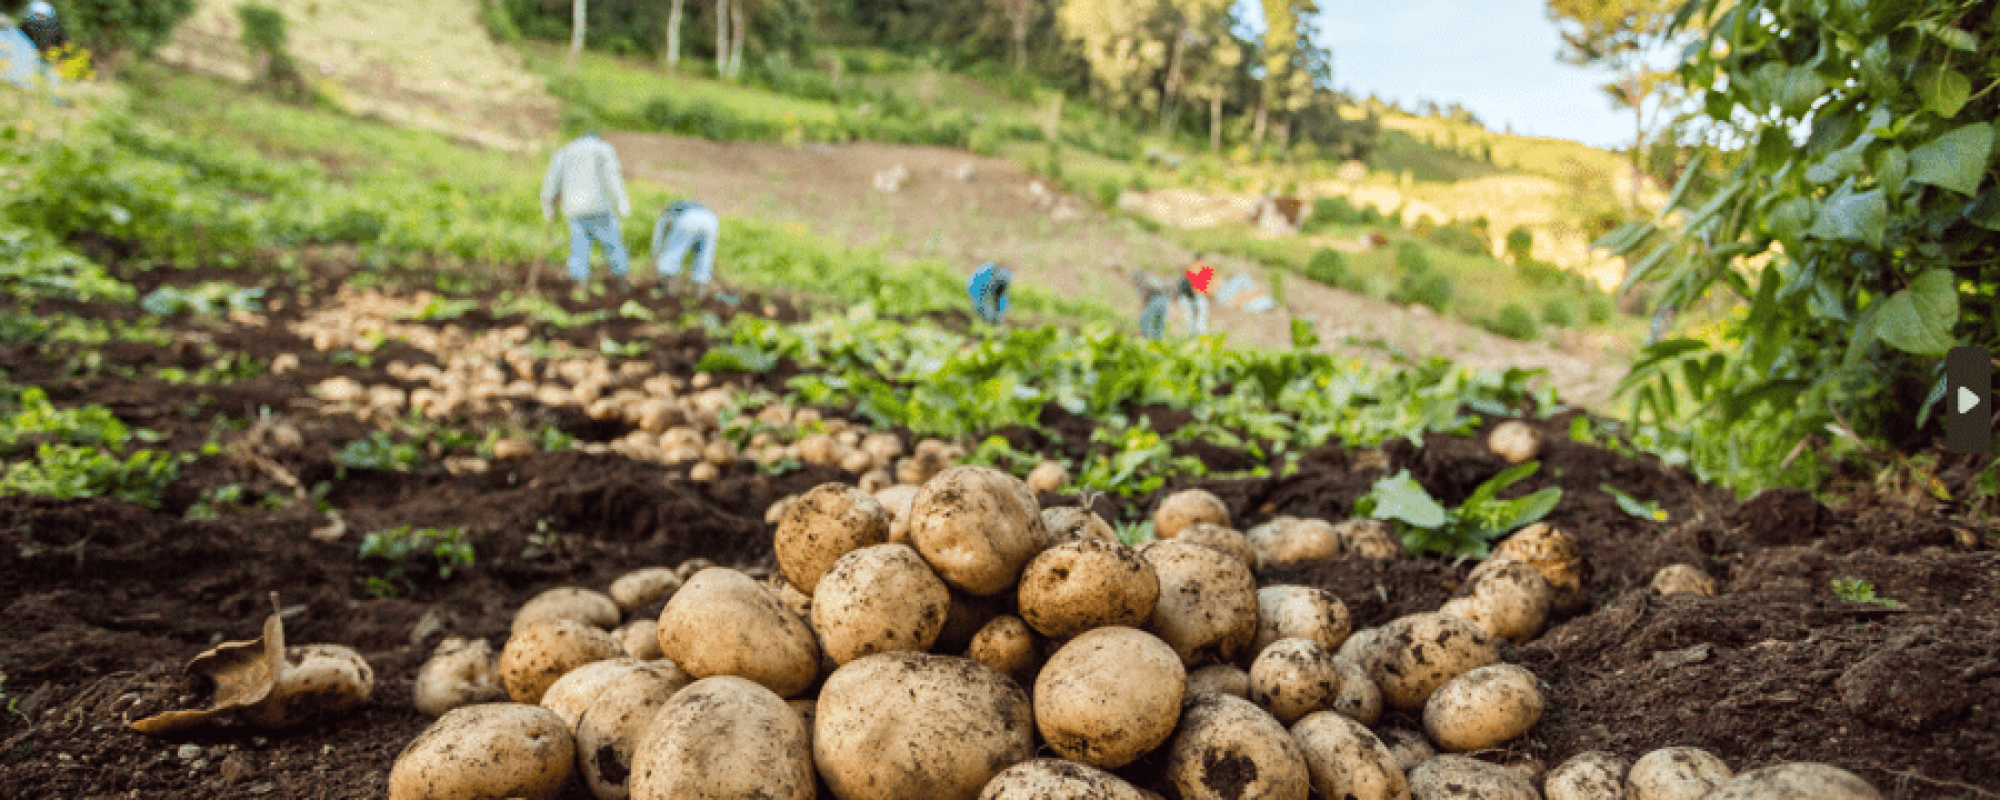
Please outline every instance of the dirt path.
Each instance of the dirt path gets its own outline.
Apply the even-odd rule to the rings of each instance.
[[[1139,265],[1164,273],[1193,256],[1184,247],[1127,219],[1108,216],[1075,199],[1037,194],[1038,179],[1017,164],[953,149],[860,143],[839,146],[726,143],[649,134],[609,134],[631,176],[681,189],[725,216],[745,216],[798,224],[850,246],[878,247],[897,259],[935,258],[968,271],[988,259],[1009,263],[1024,280],[1068,297],[1088,297],[1137,314],[1138,300],[1123,271]],[[1527,367],[1545,369],[1566,400],[1589,407],[1602,407],[1621,373],[1610,342],[1572,333],[1555,342],[1524,343],[1503,338],[1420,309],[1408,309],[1295,278],[1286,283],[1287,309],[1259,314],[1217,307],[1211,324],[1237,342],[1263,346],[1289,345],[1291,315],[1315,319],[1328,351],[1385,361],[1382,346],[1420,357],[1443,356],[1477,368]],[[875,189],[876,176],[901,165],[909,178],[893,193]],[[1261,266],[1222,257],[1225,273],[1247,271],[1262,276]]]

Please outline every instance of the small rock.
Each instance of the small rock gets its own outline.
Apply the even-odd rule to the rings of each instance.
[[[254,771],[246,757],[239,753],[230,756],[222,762],[219,772],[223,781],[227,784],[233,785],[253,777]]]
[[[176,752],[176,756],[181,760],[186,761],[199,758],[202,753],[202,748],[193,744],[184,744],[179,747]]]
[[[269,781],[265,781],[251,786],[246,791],[247,794],[256,795],[263,795],[272,792],[275,788],[275,784]]]

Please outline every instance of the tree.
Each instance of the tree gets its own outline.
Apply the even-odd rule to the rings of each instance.
[[[1275,111],[1281,115],[1277,125],[1281,141],[1289,138],[1289,115],[1301,110],[1313,101],[1315,89],[1331,83],[1331,55],[1317,44],[1314,23],[1318,13],[1316,0],[1262,0],[1265,28],[1260,57],[1263,72],[1252,135],[1257,147],[1262,148],[1271,129],[1271,114]]]
[[[1011,52],[1011,66],[1017,73],[1025,69],[1027,39],[1034,23],[1041,15],[1043,11],[1041,0],[999,0],[1009,23],[1012,47]]]
[[[747,31],[748,6],[751,0],[735,0],[731,6],[731,24],[733,40],[730,46],[727,78],[733,81],[739,79],[742,66],[744,48]]]
[[[573,0],[572,7],[572,35],[568,61],[573,65],[579,57],[584,47],[587,22],[587,0]]]
[[[1188,71],[1204,53],[1200,52],[1201,46],[1229,36],[1221,27],[1228,16],[1231,0],[1167,0],[1163,8],[1167,15],[1170,40],[1170,52],[1160,109],[1160,124],[1163,135],[1170,130],[1178,113],[1177,101],[1189,85]]]
[[[1058,10],[1058,22],[1065,37],[1080,45],[1100,97],[1111,111],[1120,112],[1151,105],[1160,92],[1151,85],[1153,76],[1167,64],[1168,46],[1158,35],[1164,15],[1162,0],[1065,0]]]
[[[1647,61],[1664,41],[1664,33],[1682,2],[1678,0],[1547,0],[1546,14],[1554,22],[1564,43],[1557,57],[1566,64],[1607,69],[1614,77],[1604,88],[1617,108],[1629,108],[1634,114],[1634,141],[1631,152],[1632,178],[1630,205],[1635,214],[1640,208],[1639,192],[1643,181],[1643,153],[1651,126],[1647,113],[1647,101],[1669,83],[1673,73],[1654,70]]]
[[[672,0],[666,30],[666,47],[664,57],[667,67],[671,69],[677,69],[680,58],[680,31],[683,17],[684,5],[684,0]]]
[[[715,52],[717,78],[727,77],[730,64],[730,4],[729,0],[717,0],[715,13],[717,29]]]
[[[70,0],[61,4],[63,24],[74,43],[92,52],[94,61],[100,64],[111,64],[120,54],[129,53],[144,58],[167,41],[175,27],[195,10],[196,0]]]

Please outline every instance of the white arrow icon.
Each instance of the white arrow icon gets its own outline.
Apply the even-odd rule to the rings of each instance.
[[[1982,400],[1979,396],[1968,388],[1961,386],[1958,391],[1958,413],[1963,414],[1978,406]]]

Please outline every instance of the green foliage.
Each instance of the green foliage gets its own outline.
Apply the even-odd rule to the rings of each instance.
[[[1086,462],[1075,481],[1080,490],[1113,492],[1127,498],[1156,491],[1165,485],[1169,477],[1180,476],[1200,477],[1206,474],[1206,466],[1197,458],[1190,456],[1174,456],[1171,444],[1142,419],[1138,425],[1126,427],[1110,424],[1101,425],[1093,434],[1093,442],[1111,446],[1109,451],[1095,454]]]
[[[360,546],[359,557],[364,560],[373,559],[389,562],[382,574],[365,578],[366,588],[374,597],[397,597],[413,595],[416,585],[413,576],[425,568],[421,563],[427,561],[439,579],[449,579],[455,571],[473,567],[476,554],[464,528],[413,528],[406,526],[369,533]]]
[[[1371,205],[1356,206],[1345,196],[1334,195],[1315,198],[1303,228],[1305,233],[1314,233],[1336,226],[1374,225],[1382,223],[1381,214]]]
[[[1354,506],[1356,515],[1391,521],[1401,530],[1403,544],[1413,554],[1436,553],[1451,557],[1485,558],[1494,540],[1507,533],[1543,519],[1557,506],[1563,493],[1559,487],[1551,486],[1513,499],[1501,500],[1498,494],[1539,470],[1539,462],[1530,462],[1510,468],[1479,485],[1461,506],[1447,510],[1404,470],[1378,481]]]
[[[1349,275],[1345,256],[1341,252],[1330,249],[1321,249],[1314,254],[1306,267],[1305,276],[1309,279],[1327,286],[1344,288],[1348,286]]]
[[[1428,256],[1421,245],[1414,242],[1404,242],[1398,249],[1397,264],[1401,273],[1388,299],[1401,305],[1423,305],[1443,314],[1451,303],[1454,289],[1449,276],[1434,269]]]
[[[1643,502],[1607,483],[1599,485],[1600,490],[1612,497],[1622,511],[1636,518],[1658,522],[1665,522],[1669,520],[1669,514],[1656,502]],[[1579,416],[1578,420],[1585,419]]]
[[[146,295],[141,301],[140,306],[149,313],[163,317],[170,317],[185,313],[198,317],[214,317],[233,311],[254,312],[259,309],[264,290],[256,287],[246,287],[222,281],[207,281],[188,288],[169,285],[161,287]]]
[[[1425,236],[1426,240],[1440,247],[1470,255],[1485,255],[1489,252],[1486,237],[1470,226],[1461,222],[1451,222],[1431,229]]]
[[[243,44],[252,52],[268,56],[282,54],[287,45],[286,20],[282,13],[274,8],[260,3],[250,2],[237,7],[238,16],[243,28],[241,36]]]
[[[521,34],[506,6],[505,0],[479,0],[480,20],[495,41],[505,44],[519,41]]]
[[[414,444],[395,441],[387,432],[378,430],[371,433],[369,438],[348,443],[336,456],[342,474],[348,469],[367,469],[387,471],[407,471],[421,462],[421,450]]]
[[[1834,594],[1845,601],[1893,609],[1901,608],[1903,604],[1893,599],[1875,596],[1876,587],[1870,583],[1857,579],[1836,579],[1831,582]]]
[[[1490,332],[1509,338],[1524,341],[1532,341],[1540,337],[1539,326],[1533,313],[1519,303],[1509,303],[1501,308],[1495,316],[1481,321],[1480,326]]]
[[[194,11],[196,0],[56,0],[55,5],[66,29],[75,40],[91,51],[106,55],[127,52],[144,58],[166,41],[177,24]]]
[[[100,266],[64,248],[43,231],[12,225],[0,219],[0,293],[20,301],[31,301],[42,298],[57,298],[82,301],[103,300],[129,303],[135,293],[132,287],[112,277]]]
[[[1576,322],[1575,313],[1571,304],[1560,299],[1550,297],[1543,305],[1541,318],[1543,322],[1555,327],[1566,328],[1573,326]]]
[[[158,506],[163,489],[178,476],[180,461],[167,453],[143,449],[121,458],[99,447],[84,447],[62,444],[42,444],[37,448],[34,459],[7,463],[4,475],[0,475],[0,496],[35,495],[64,500],[97,497],[106,497],[153,507]]]
[[[1533,238],[1532,232],[1524,227],[1516,227],[1507,234],[1505,245],[1505,251],[1509,260],[1519,263],[1526,262],[1532,258]]]

